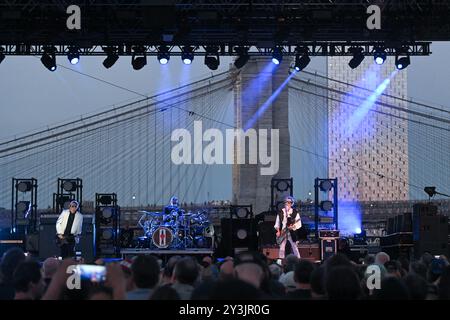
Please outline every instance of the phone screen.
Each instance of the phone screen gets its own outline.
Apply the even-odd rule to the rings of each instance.
[[[77,265],[77,272],[82,280],[88,280],[92,282],[101,282],[105,281],[106,277],[106,270],[105,266],[94,265],[80,264],[81,265]]]

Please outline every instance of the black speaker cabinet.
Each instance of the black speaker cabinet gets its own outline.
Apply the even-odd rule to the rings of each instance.
[[[422,205],[415,205],[413,215],[413,235],[415,256],[417,257],[421,256],[424,252],[428,252],[434,255],[448,254],[448,217],[440,215],[437,215],[437,207],[430,204]]]
[[[229,255],[234,255],[235,251],[246,250],[257,250],[257,225],[255,219],[236,219],[222,218],[221,221],[221,232],[222,240],[221,244],[224,254]]]
[[[260,247],[272,246],[276,245],[276,231],[274,228],[274,222],[268,221],[263,221],[258,224],[258,243]]]

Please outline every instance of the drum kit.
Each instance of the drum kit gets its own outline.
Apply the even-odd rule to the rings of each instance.
[[[139,238],[138,246],[153,249],[176,249],[201,248],[207,248],[211,243],[208,239],[214,237],[214,228],[205,212],[187,212],[177,207],[173,207],[167,206],[163,212],[157,212],[139,211],[142,215],[139,224],[144,229],[144,236]]]

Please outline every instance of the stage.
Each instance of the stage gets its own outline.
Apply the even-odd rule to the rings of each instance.
[[[193,248],[191,249],[178,250],[158,249],[135,248],[120,249],[120,253],[123,259],[128,255],[152,254],[155,255],[213,255],[213,249],[204,249],[206,248],[198,249]]]

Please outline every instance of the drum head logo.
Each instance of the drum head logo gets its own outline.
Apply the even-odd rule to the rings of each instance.
[[[159,248],[165,248],[169,247],[172,242],[173,238],[173,235],[171,230],[165,227],[158,227],[154,232],[152,236],[152,240],[155,246]]]

